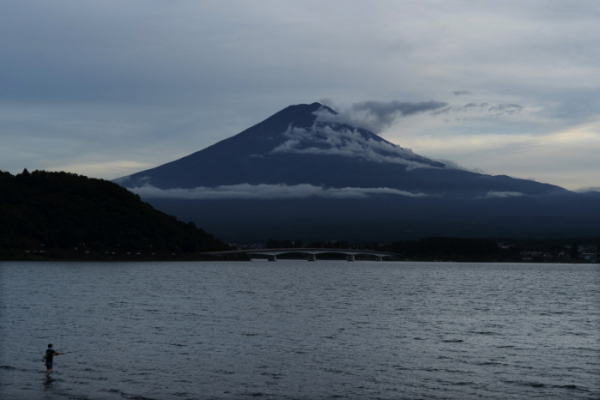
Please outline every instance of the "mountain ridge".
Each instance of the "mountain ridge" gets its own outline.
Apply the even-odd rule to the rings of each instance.
[[[235,135],[194,153],[163,165],[114,180],[120,184],[131,189],[150,185],[160,189],[208,187],[245,184],[293,185],[307,184],[337,188],[352,187],[372,188],[381,187],[437,195],[445,193],[469,190],[479,197],[491,191],[520,193],[532,195],[567,190],[557,186],[501,176],[494,177],[490,175],[449,168],[443,163],[421,156],[387,141],[370,131],[345,124],[319,121],[318,111],[336,115],[334,110],[315,102],[309,105],[305,104],[289,106],[261,122]]]
[[[452,168],[435,160],[431,160],[387,141],[370,131],[350,125],[334,111],[316,103],[288,107],[238,134],[175,161],[116,180],[121,185],[136,193],[155,207],[185,220],[191,220],[224,240],[243,243],[265,242],[270,238],[288,238],[314,241],[337,239],[356,241],[387,241],[415,239],[430,236],[494,237],[580,237],[599,236],[600,216],[597,205],[598,196],[575,193],[554,185],[501,175],[495,176]]]

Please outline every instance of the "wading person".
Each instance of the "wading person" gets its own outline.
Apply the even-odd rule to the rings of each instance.
[[[53,356],[56,355],[61,355],[65,353],[56,352],[52,347],[54,346],[51,344],[49,344],[44,357],[45,361],[46,369],[47,367],[46,377],[49,377],[53,367]]]

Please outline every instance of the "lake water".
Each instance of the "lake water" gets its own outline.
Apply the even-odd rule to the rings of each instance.
[[[0,398],[7,399],[241,399],[257,397],[267,399],[600,399],[600,265],[552,264],[472,264],[320,261],[313,263],[302,261],[257,262],[117,263],[0,263],[1,336],[0,349]],[[48,342],[65,355],[55,357],[53,381],[46,381],[42,358]]]

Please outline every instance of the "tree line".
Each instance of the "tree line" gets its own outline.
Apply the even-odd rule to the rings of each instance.
[[[16,175],[0,171],[0,250],[5,254],[15,254],[16,250],[49,251],[53,249],[66,251],[127,252],[159,252],[192,253],[230,249],[226,245],[198,227],[193,222],[185,223],[154,208],[141,200],[139,196],[112,182],[64,172],[25,171]]]

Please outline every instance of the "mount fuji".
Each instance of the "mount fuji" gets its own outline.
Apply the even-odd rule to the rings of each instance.
[[[557,186],[504,176],[495,176],[463,170],[443,162],[427,158],[389,142],[323,104],[292,105],[245,131],[178,160],[115,180],[119,184],[138,194],[155,207],[185,220],[190,220],[224,240],[242,242],[261,242],[270,238],[314,240],[338,239],[362,241],[383,241],[432,236],[550,237],[555,236],[585,237],[599,234],[600,217],[597,206],[600,196],[596,193],[574,193]]]

